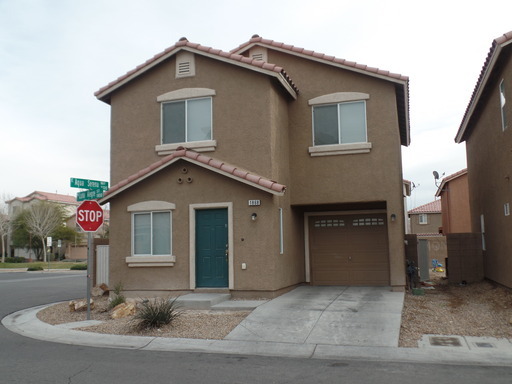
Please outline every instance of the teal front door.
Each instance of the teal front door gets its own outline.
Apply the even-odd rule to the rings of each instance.
[[[227,209],[209,209],[205,210],[196,210],[196,287],[228,287],[228,220]]]

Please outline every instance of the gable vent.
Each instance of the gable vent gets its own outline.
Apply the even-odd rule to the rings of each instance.
[[[185,75],[190,74],[191,68],[191,63],[188,61],[184,62],[182,62],[178,63],[178,76],[182,76]]]
[[[194,54],[190,52],[186,51],[180,51],[176,56],[176,77],[184,77],[195,76],[195,61]]]
[[[253,54],[252,57],[255,60],[259,61],[263,61],[263,53],[255,53],[257,54]]]

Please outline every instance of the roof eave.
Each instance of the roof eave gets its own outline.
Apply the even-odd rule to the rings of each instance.
[[[184,160],[199,166],[230,178],[237,181],[277,196],[283,196],[286,190],[279,191],[257,184],[245,179],[237,177],[229,173],[199,161],[184,156],[180,156],[172,159],[155,168],[139,177],[134,178],[111,193],[98,200],[99,204],[104,204],[110,201],[114,197],[119,194],[144,180],[179,160]]]
[[[455,137],[455,142],[460,143],[466,140],[469,133],[468,129],[481,96],[487,85],[489,79],[493,72],[496,63],[504,47],[505,47],[512,43],[512,38],[507,36],[511,34],[510,32],[497,39],[493,40],[493,45],[491,46],[491,50],[488,56],[488,63],[484,65],[483,71],[479,77],[475,90],[474,90],[460,126]]]
[[[173,56],[179,51],[184,50],[216,60],[248,69],[257,72],[274,77],[278,80],[288,93],[295,99],[297,99],[297,93],[283,74],[270,70],[222,56],[217,55],[184,45],[180,46],[176,46],[156,59],[150,59],[133,70],[124,78],[120,80],[114,80],[111,86],[107,85],[95,93],[96,98],[110,105],[110,94],[121,87]]]

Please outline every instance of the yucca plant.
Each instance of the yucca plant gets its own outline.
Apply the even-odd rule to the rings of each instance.
[[[141,304],[141,308],[138,310],[133,319],[133,325],[138,330],[151,329],[158,328],[164,325],[170,324],[181,315],[182,311],[179,304],[175,302],[177,298],[172,299],[168,298],[157,298],[150,300],[144,300]]]

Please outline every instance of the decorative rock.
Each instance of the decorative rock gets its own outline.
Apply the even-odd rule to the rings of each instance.
[[[86,311],[87,309],[87,302],[86,298],[81,300],[73,300],[69,302],[70,313],[71,312]],[[90,308],[94,310],[94,302],[91,298],[90,304]]]
[[[134,303],[122,303],[118,305],[112,310],[111,318],[113,319],[117,319],[126,317],[134,315],[136,312],[136,307]]]

